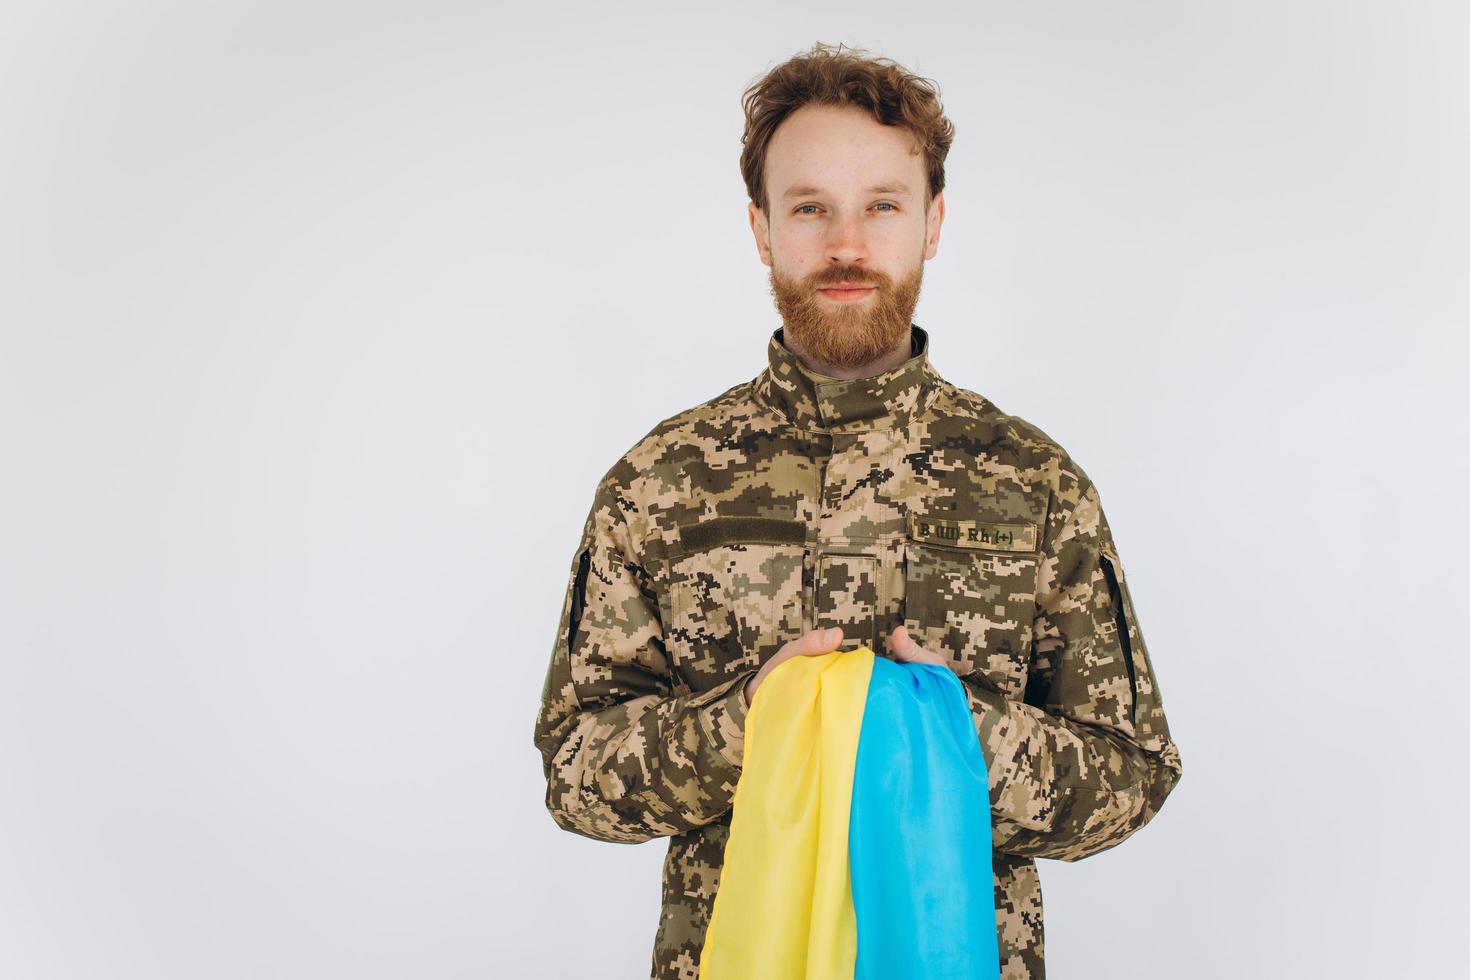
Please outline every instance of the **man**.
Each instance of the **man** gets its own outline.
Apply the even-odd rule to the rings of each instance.
[[[893,659],[944,663],[964,681],[988,769],[1001,976],[1031,980],[1044,977],[1042,899],[1035,858],[1075,861],[1119,844],[1151,819],[1180,778],[1181,765],[1099,492],[1079,465],[1039,428],[942,379],[929,362],[928,333],[912,322],[925,261],[935,255],[944,214],[943,164],[953,133],[933,90],[891,62],[818,46],[769,72],[746,95],[747,130],[741,164],[751,199],[749,221],[784,325],[768,338],[768,365],[757,377],[656,425],[612,466],[598,484],[574,557],[534,735],[548,782],[546,805],[560,827],[595,839],[631,843],[669,836],[651,976],[694,980],[721,868],[743,756],[744,721],[765,677],[787,658],[866,646]]]

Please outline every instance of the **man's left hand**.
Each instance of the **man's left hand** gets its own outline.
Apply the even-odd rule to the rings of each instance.
[[[889,648],[895,659],[901,662],[928,663],[952,668],[944,657],[926,650],[911,638],[905,626],[900,625],[890,635],[888,641]]]

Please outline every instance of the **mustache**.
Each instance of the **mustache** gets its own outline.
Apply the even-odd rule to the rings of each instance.
[[[870,274],[856,270],[830,270],[813,276],[809,280],[810,287],[814,289],[845,283],[854,283],[863,285],[878,286],[884,286],[888,277],[877,274]]]

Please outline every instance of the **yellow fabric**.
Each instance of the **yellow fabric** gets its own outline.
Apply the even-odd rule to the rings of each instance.
[[[722,881],[715,900],[701,958],[700,980],[834,980],[853,977],[858,944],[848,856],[848,826],[859,735],[875,653],[865,646],[852,651],[792,657],[763,679],[746,717],[743,770],[734,795],[731,828],[724,855]]]

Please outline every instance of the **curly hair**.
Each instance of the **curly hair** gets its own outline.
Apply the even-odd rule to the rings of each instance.
[[[765,179],[765,162],[768,145],[781,122],[803,105],[852,106],[864,109],[880,124],[899,126],[909,130],[924,157],[928,180],[925,210],[944,186],[944,163],[954,136],[954,125],[944,116],[937,85],[930,80],[913,74],[889,58],[875,57],[863,49],[818,43],[767,72],[745,90],[742,97],[746,117],[739,166],[751,201],[764,213],[769,213]]]

